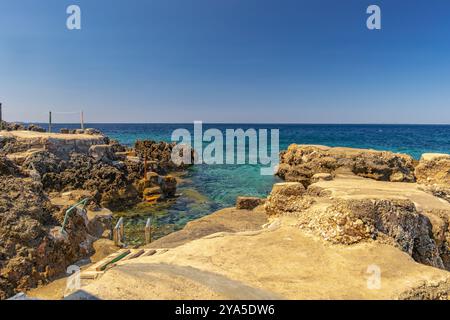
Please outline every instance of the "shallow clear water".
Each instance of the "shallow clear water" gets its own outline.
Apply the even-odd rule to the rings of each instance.
[[[280,150],[286,149],[290,143],[368,148],[406,153],[418,159],[422,153],[431,152],[450,153],[450,125],[324,125],[286,124],[282,125],[270,124],[203,124],[204,131],[210,128],[217,128],[223,132],[227,129],[280,129]],[[218,209],[234,205],[237,195],[266,196],[277,178],[270,176],[261,176],[258,165],[199,165],[190,169],[185,177],[186,182],[179,186],[179,192],[184,194],[168,207],[155,209],[159,226],[164,226],[163,230],[160,235],[179,229],[187,222],[208,214]],[[146,139],[170,141],[173,130],[180,128],[187,128],[193,135],[193,124],[88,124],[89,127],[97,128],[112,138],[131,146],[138,139]],[[144,209],[135,211],[134,218],[129,218],[129,224],[142,226],[151,210]],[[73,125],[56,125],[53,129],[58,130],[63,127],[77,127]],[[133,212],[128,212],[129,215],[133,216]],[[140,234],[136,239],[141,239]]]

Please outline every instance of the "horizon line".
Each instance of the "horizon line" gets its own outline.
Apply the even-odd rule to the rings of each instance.
[[[238,124],[247,125],[255,124],[258,125],[429,125],[431,126],[436,125],[449,126],[450,123],[389,123],[353,122],[343,122],[339,123],[335,122],[272,122],[232,122],[202,121],[203,124],[225,124],[240,125]],[[85,125],[94,124],[113,124],[136,125],[159,124],[194,124],[195,120],[190,122],[85,122]],[[35,124],[48,124],[48,122],[18,121],[10,121],[10,123]],[[80,124],[80,122],[60,122],[62,123],[53,122],[52,125],[73,125]]]

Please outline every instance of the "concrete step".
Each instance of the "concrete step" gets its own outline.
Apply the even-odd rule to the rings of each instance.
[[[80,273],[81,279],[94,280],[105,273],[108,269],[114,267],[118,261],[124,261],[134,259],[141,257],[146,257],[165,252],[167,250],[141,249],[121,249],[98,262],[90,266],[85,270]]]

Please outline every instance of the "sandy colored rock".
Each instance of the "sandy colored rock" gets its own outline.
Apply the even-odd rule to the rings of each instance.
[[[303,210],[305,208],[305,204],[303,196],[306,191],[304,186],[299,182],[287,182],[283,183],[278,183],[274,185],[272,191],[267,200],[265,204],[265,210],[268,215],[277,215],[281,213],[296,212]]]
[[[241,196],[236,198],[236,209],[239,209],[252,210],[261,205],[264,204],[265,200],[257,197],[247,197]]]
[[[156,187],[150,187],[145,189],[143,192],[144,197],[148,196],[157,195],[161,194],[162,192],[161,188],[158,186],[154,186]]]

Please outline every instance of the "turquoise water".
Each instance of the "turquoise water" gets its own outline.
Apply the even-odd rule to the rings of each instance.
[[[437,152],[450,153],[450,125],[290,125],[260,124],[256,125],[242,124],[203,124],[204,130],[211,128],[217,128],[223,132],[227,129],[280,129],[280,150],[286,149],[290,143],[307,144],[319,144],[331,146],[340,146],[379,149],[409,154],[417,159],[425,152]],[[205,215],[222,208],[234,205],[237,195],[265,196],[269,193],[273,184],[278,179],[271,176],[261,176],[258,165],[198,165],[191,168],[185,177],[186,182],[179,186],[179,192],[189,194],[178,199],[168,207],[164,208],[158,216],[159,224],[174,226],[165,233],[178,229],[187,222]],[[147,139],[169,141],[173,130],[180,128],[187,128],[193,135],[193,124],[90,124],[89,127],[97,128],[112,138],[131,146],[136,139]],[[137,223],[141,224],[145,223],[146,213],[139,212],[130,224]],[[196,191],[206,198],[192,200],[192,190]],[[60,127],[71,127],[71,125],[60,125],[55,127],[56,131]]]

